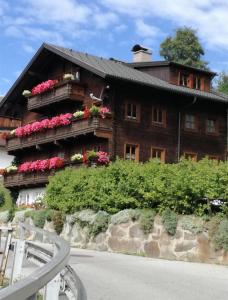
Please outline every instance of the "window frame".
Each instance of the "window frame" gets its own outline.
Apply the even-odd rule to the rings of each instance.
[[[154,150],[157,151],[157,150],[162,152],[161,155],[160,161],[163,162],[167,161],[166,160],[166,150],[167,152],[166,148],[158,147],[153,145],[152,147],[151,145],[151,151],[150,158],[153,159],[157,159],[155,158],[159,159],[156,157],[152,157],[153,152]]]
[[[136,143],[128,142],[127,141],[124,145],[124,158],[125,160],[136,161],[138,162],[139,161],[140,145]],[[136,148],[135,151],[135,159],[130,159],[132,158],[128,159],[126,157],[126,152],[127,146],[131,146],[130,147],[134,146]]]
[[[217,118],[209,117],[207,117],[205,121],[205,130],[207,135],[219,135],[219,123]],[[208,122],[209,120],[213,120],[215,124],[215,131],[213,132],[208,131]]]
[[[193,89],[200,90],[202,90],[202,80],[201,76],[197,75],[193,75],[193,82],[192,83]],[[194,79],[196,84],[194,87]],[[199,80],[200,82],[200,86],[198,86]]]
[[[125,108],[124,106],[125,111],[124,112],[125,120],[135,122],[140,122],[141,116],[141,108],[140,104],[134,101],[126,101],[125,104]],[[136,117],[133,117],[128,115],[128,107],[129,103],[131,106],[135,105],[136,107]]]
[[[184,116],[184,130],[190,132],[197,132],[198,130],[198,116],[196,114],[192,113],[185,113]],[[187,115],[190,115],[194,117],[194,128],[192,128],[186,127],[186,119]]]
[[[188,87],[189,87],[190,79],[190,74],[189,73],[184,71],[180,71],[179,74],[179,86]],[[183,83],[182,79],[182,76],[186,76],[187,80],[186,85],[182,84]]]
[[[165,128],[167,124],[167,115],[166,111],[163,107],[159,106],[152,106],[152,125],[154,126],[163,127]],[[160,110],[162,114],[162,122],[156,121],[154,119],[154,111],[156,110]]]

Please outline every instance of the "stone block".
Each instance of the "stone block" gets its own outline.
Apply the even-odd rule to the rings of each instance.
[[[182,252],[192,250],[190,249],[194,248],[196,243],[192,241],[182,241],[184,242],[180,242],[175,245],[175,252]]]
[[[154,241],[149,242],[145,243],[144,247],[144,251],[146,255],[146,256],[150,257],[157,258],[160,256],[160,251],[159,247],[158,242]]]
[[[119,239],[116,237],[110,237],[108,240],[108,245],[111,251],[118,251],[126,253],[133,253],[131,254],[138,253],[140,250],[141,242],[137,240],[131,239]]]
[[[137,238],[144,239],[144,235],[145,236],[139,225],[140,224],[135,224],[129,228],[129,236],[132,238]]]

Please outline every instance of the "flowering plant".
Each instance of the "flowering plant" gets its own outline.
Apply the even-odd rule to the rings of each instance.
[[[28,97],[32,95],[31,91],[27,90],[24,90],[22,93],[23,96]]]
[[[18,168],[17,167],[17,166],[12,165],[10,166],[5,169],[6,173],[12,173],[16,172]]]
[[[90,115],[93,116],[99,116],[100,112],[100,108],[94,105],[90,108],[89,112],[90,110]]]
[[[49,80],[45,81],[39,84],[32,89],[32,95],[34,96],[38,94],[40,94],[51,89],[55,86],[58,81],[56,80]]]
[[[97,152],[92,150],[93,151],[87,151],[86,156],[86,162],[94,162],[100,165],[108,165],[110,161],[108,154],[106,152],[100,151]]]
[[[78,154],[74,154],[71,158],[71,161],[76,162],[82,162],[83,160],[83,155],[79,153],[76,153]]]
[[[65,74],[63,76],[64,81],[65,80],[74,80],[74,75],[69,73]]]
[[[72,115],[76,118],[80,118],[84,116],[84,112],[82,111],[77,111]]]
[[[89,109],[87,107],[83,110],[85,111],[77,111],[73,114],[75,118],[80,118],[82,117],[87,118],[91,117],[100,116],[103,118],[105,118],[108,113],[109,115],[110,111],[107,107],[98,107],[94,105]]]
[[[102,151],[98,151],[100,152],[97,152],[98,160],[97,160],[99,164],[104,165],[108,165],[110,161],[109,157],[107,153]]]
[[[110,112],[110,110],[106,107],[101,107],[100,110],[100,114],[102,118],[105,118],[107,114],[111,113]]]
[[[37,121],[33,123],[25,125],[26,126],[19,127],[15,130],[15,134],[17,137],[21,137],[29,135],[33,133],[42,131],[49,128],[54,128],[56,127],[69,125],[71,122],[72,114],[68,113],[66,114],[62,114],[58,116],[54,117],[50,119],[45,119],[41,121]]]
[[[62,158],[58,157],[54,157],[49,159],[43,160],[38,160],[30,162],[25,162],[20,165],[19,164],[18,171],[20,173],[25,173],[37,171],[42,171],[60,168],[64,166],[65,160]]]
[[[88,118],[90,115],[90,110],[86,107],[83,112],[84,114],[84,118]]]

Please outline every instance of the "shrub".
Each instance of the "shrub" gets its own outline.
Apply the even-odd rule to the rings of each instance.
[[[34,223],[34,226],[41,228],[43,228],[45,223],[47,214],[46,210],[42,210],[38,211],[34,211],[34,215],[33,213],[32,217]]]
[[[94,237],[99,234],[99,233],[104,232],[107,230],[109,222],[109,214],[103,211],[99,211],[95,216],[95,217],[93,221],[89,226],[89,235],[93,237]]]
[[[43,228],[46,220],[49,221],[51,221],[53,217],[53,212],[49,210],[44,209],[42,210],[30,210],[25,212],[24,215],[25,218],[29,218],[29,217],[33,219],[34,225],[35,226],[41,228]]]
[[[111,219],[111,223],[114,225],[124,223],[126,223],[132,220],[133,221],[137,220],[139,218],[140,214],[140,212],[136,210],[130,209],[126,209],[121,211],[116,214],[112,215]]]
[[[149,234],[152,230],[153,229],[154,221],[156,214],[156,212],[152,210],[142,210],[140,216],[139,221],[140,227],[143,231],[145,234]]]
[[[13,204],[11,196],[9,190],[8,190],[1,185],[0,186],[0,211],[3,211],[11,209],[13,206]]]
[[[130,209],[153,209],[163,212],[167,207],[178,214],[183,214],[210,215],[211,211],[216,213],[221,211],[225,214],[227,210],[228,192],[228,162],[216,162],[206,159],[198,162],[182,159],[178,164],[163,164],[156,160],[143,164],[135,162],[118,160],[106,167],[92,168],[81,168],[77,169],[68,168],[63,171],[58,172],[55,176],[51,177],[46,192],[46,200],[49,208],[73,214],[76,211],[87,209],[91,209],[95,211],[104,210],[110,214],[114,214],[121,210]],[[216,207],[211,202],[216,199],[220,199],[224,204]],[[89,160],[97,159],[92,151],[89,155]]]
[[[177,226],[178,220],[176,213],[172,211],[168,208],[164,210],[162,214],[162,220],[165,228],[168,234],[173,235],[175,235]]]
[[[57,234],[60,234],[62,231],[64,223],[64,217],[60,211],[55,211],[54,213],[53,211],[52,217],[53,225],[54,223],[54,228]]]
[[[203,222],[203,220],[194,216],[184,216],[180,221],[180,223],[181,227],[185,230],[187,230],[196,235],[197,234],[201,233],[204,229]]]
[[[215,246],[216,250],[223,249],[227,252],[228,250],[228,219],[223,219],[219,225],[218,230],[215,236],[214,243],[215,241]]]

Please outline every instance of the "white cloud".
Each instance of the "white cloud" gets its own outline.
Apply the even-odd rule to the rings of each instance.
[[[186,25],[198,29],[199,35],[208,46],[213,48],[220,47],[223,49],[228,49],[228,28],[227,24],[228,0],[200,0],[202,1],[194,0],[164,0],[160,1],[154,0],[140,0],[142,1],[134,0],[102,0],[102,3],[116,12],[130,16],[132,18],[147,21],[148,26],[152,23],[153,17],[158,17],[170,21],[174,24],[180,26]]]
[[[151,25],[146,24],[143,20],[137,20],[136,23],[136,31],[139,36],[146,38],[155,38],[160,32],[159,28],[156,27]]]
[[[116,23],[118,22],[118,18],[116,14],[108,12],[109,13],[105,13],[100,12],[96,13],[95,13],[93,17],[97,28],[100,29],[105,29],[111,25]]]

